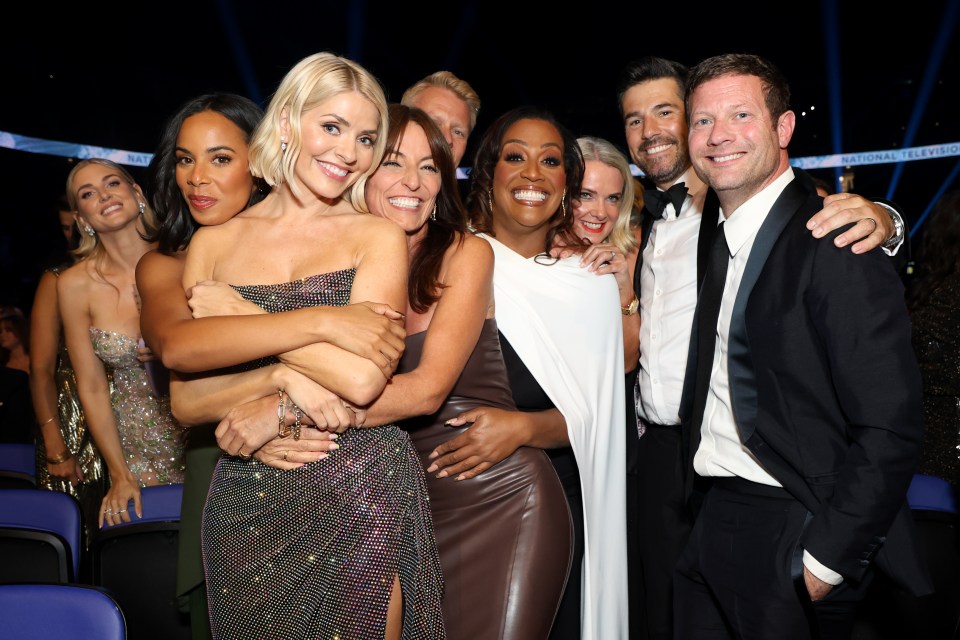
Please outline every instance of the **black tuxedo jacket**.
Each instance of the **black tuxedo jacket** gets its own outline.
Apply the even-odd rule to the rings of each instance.
[[[728,346],[728,368],[734,413],[742,441],[763,465],[812,515],[799,541],[820,563],[858,582],[874,560],[895,582],[919,595],[930,591],[930,581],[914,542],[912,520],[904,497],[918,460],[923,430],[922,383],[911,343],[911,329],[903,297],[903,287],[890,261],[880,249],[861,256],[834,246],[832,238],[814,239],[804,224],[822,205],[822,199],[809,189],[805,176],[799,175],[778,198],[757,235],[735,299]],[[700,425],[690,425],[696,376],[697,335],[693,333],[681,408],[685,444],[688,496],[693,482],[692,460],[700,441]]]

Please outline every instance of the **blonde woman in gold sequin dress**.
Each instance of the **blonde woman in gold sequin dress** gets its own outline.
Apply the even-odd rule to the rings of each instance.
[[[267,430],[230,412],[217,430],[220,445],[229,455],[219,460],[204,512],[203,545],[214,638],[444,638],[441,610],[442,580],[422,468],[407,434],[394,425],[359,429],[364,407],[381,393],[389,376],[375,362],[322,342],[279,355],[288,368],[321,384],[327,391],[326,403],[308,402],[299,408],[320,428],[340,432],[337,450],[312,463],[266,466],[251,455],[278,439],[277,418]],[[274,187],[270,196],[222,225],[197,230],[186,256],[184,289],[212,280],[229,282],[241,295],[272,314],[318,305],[340,306],[365,301],[384,303],[395,309],[405,308],[407,251],[403,233],[391,223],[364,213],[363,186],[383,155],[387,107],[380,84],[359,65],[326,52],[303,59],[284,78],[250,144],[251,170]],[[233,372],[217,377],[222,389],[205,395],[218,405],[227,394],[239,404],[273,394],[275,407],[286,392],[299,405],[299,389],[287,387],[278,395],[278,380],[271,371],[259,376]],[[206,398],[184,392],[192,383],[173,386],[176,411],[188,420],[224,418],[202,414]],[[259,373],[277,360],[250,363]]]
[[[40,436],[37,440],[37,487],[71,494],[80,502],[89,536],[89,525],[96,521],[102,498],[106,488],[106,469],[87,426],[80,403],[74,371],[63,339],[57,294],[57,281],[65,266],[50,268],[39,281],[31,311],[31,365],[30,388]]]
[[[156,395],[143,362],[152,356],[139,346],[139,303],[135,285],[135,267],[141,256],[155,246],[142,238],[145,228],[152,228],[152,214],[138,185],[124,168],[104,158],[80,161],[67,177],[67,196],[78,217],[82,240],[76,254],[82,259],[62,274],[56,284],[66,343],[75,372],[80,400],[89,428],[107,466],[110,485],[102,501],[98,522],[102,526],[131,520],[131,512],[141,516],[140,486],[183,482],[182,428],[171,416],[168,397]],[[108,372],[113,375],[113,390],[108,386]]]

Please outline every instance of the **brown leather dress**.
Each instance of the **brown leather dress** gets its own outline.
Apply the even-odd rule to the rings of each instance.
[[[443,615],[449,640],[486,640],[490,639],[539,640],[548,636],[562,594],[571,561],[572,525],[563,488],[547,455],[540,449],[525,447],[473,479],[460,481],[426,475],[445,588]],[[426,469],[430,452],[441,443],[463,432],[467,427],[447,427],[443,422],[467,410],[482,406],[515,410],[494,319],[485,321],[478,343],[447,400],[436,414],[404,421],[400,426],[408,431]],[[396,373],[411,372],[420,362],[426,331],[407,336],[406,349]]]

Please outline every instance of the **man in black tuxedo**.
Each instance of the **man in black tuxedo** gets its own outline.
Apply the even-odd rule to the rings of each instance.
[[[807,230],[806,222],[822,205],[822,200],[790,166],[787,149],[796,122],[786,81],[775,67],[758,56],[735,54],[708,58],[692,70],[686,90],[690,155],[697,175],[717,193],[722,213],[698,300],[681,403],[687,496],[698,482],[705,486],[703,502],[673,578],[677,638],[848,638],[855,608],[877,566],[903,587],[919,595],[929,590],[929,580],[915,547],[905,494],[917,462],[923,429],[921,380],[912,347],[902,285],[890,261],[878,250],[857,257],[829,242],[818,242]]]
[[[628,560],[630,580],[631,637],[640,640],[668,640],[673,638],[672,587],[673,571],[693,523],[685,503],[679,407],[698,286],[702,280],[707,256],[719,216],[718,196],[693,171],[688,150],[686,113],[682,97],[689,70],[678,62],[648,56],[625,66],[618,84],[618,100],[631,159],[643,173],[645,186],[641,249],[637,256],[634,289],[640,303],[641,329],[639,366],[627,377],[627,432]],[[858,196],[840,194],[827,201],[809,225],[817,238],[848,222],[859,221],[835,239],[842,246],[852,246],[859,254],[889,240],[895,250],[904,236],[895,237],[895,224],[883,207]]]

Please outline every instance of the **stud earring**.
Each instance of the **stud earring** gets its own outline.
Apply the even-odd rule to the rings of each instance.
[[[84,223],[83,227],[83,231],[89,236],[93,237],[96,233],[94,229],[87,223]]]
[[[431,220],[435,221],[436,219],[437,208],[437,204],[435,201],[430,217]]]

